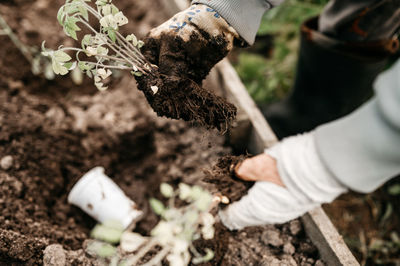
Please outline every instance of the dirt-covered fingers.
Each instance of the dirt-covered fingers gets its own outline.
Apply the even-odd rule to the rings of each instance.
[[[275,159],[270,156],[266,154],[261,154],[254,157],[247,159],[240,163],[235,166],[235,172],[236,176],[243,180],[248,181],[266,181],[274,183],[280,186],[285,187],[279,175]]]

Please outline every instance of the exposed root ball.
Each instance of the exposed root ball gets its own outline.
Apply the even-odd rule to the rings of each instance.
[[[219,130],[225,130],[236,117],[236,107],[228,102],[223,98],[215,95],[207,90],[201,87],[196,83],[189,79],[155,73],[152,75],[148,75],[138,78],[138,88],[143,91],[148,101],[155,112],[160,116],[176,119],[182,119],[186,121],[194,122],[210,128],[216,128]],[[159,90],[155,93],[151,88],[153,86],[157,86]]]

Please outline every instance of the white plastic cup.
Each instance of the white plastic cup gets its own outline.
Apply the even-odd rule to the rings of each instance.
[[[95,167],[84,175],[74,186],[70,192],[68,198],[68,202],[79,207],[93,218],[102,223],[109,221],[118,221],[125,229],[130,225],[142,218],[143,212],[137,209],[137,204],[127,197],[124,193],[109,177],[104,174],[104,167]]]

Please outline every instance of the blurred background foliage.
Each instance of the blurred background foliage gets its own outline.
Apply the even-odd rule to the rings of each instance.
[[[254,100],[258,103],[267,103],[284,97],[290,88],[294,78],[298,50],[300,25],[306,19],[319,14],[328,0],[286,0],[283,4],[267,12],[264,16],[258,33],[256,42],[254,46],[243,50],[233,56],[232,61],[238,73]]]

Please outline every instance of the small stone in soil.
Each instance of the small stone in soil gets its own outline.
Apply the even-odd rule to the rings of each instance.
[[[0,161],[0,165],[3,170],[7,170],[11,168],[13,164],[13,157],[10,155],[6,155],[8,156],[4,156]]]
[[[289,228],[292,235],[297,235],[302,229],[300,222],[301,221],[295,220],[294,220],[290,222]]]
[[[43,253],[43,265],[46,266],[61,266],[66,265],[66,256],[65,251],[62,246],[63,245],[57,244],[54,244],[47,246]]]
[[[283,249],[284,253],[291,255],[295,253],[295,247],[289,242],[287,243],[285,243]]]
[[[283,245],[283,241],[281,238],[279,231],[271,230],[269,230],[262,233],[261,240],[264,244],[269,245],[276,247],[279,247]]]

